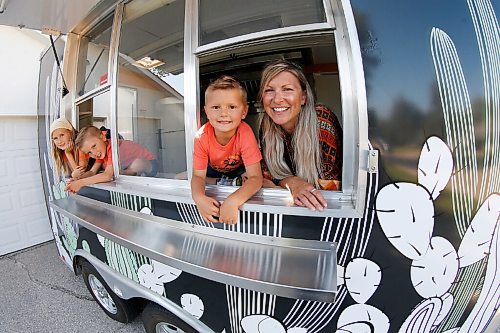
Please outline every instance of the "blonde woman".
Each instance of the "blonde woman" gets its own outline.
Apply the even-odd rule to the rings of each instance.
[[[327,205],[325,198],[319,190],[340,190],[341,182],[342,158],[342,131],[339,123],[333,112],[323,105],[315,105],[312,90],[301,68],[294,63],[284,60],[279,60],[267,65],[262,72],[259,96],[265,111],[261,120],[260,131],[260,138],[266,178],[271,178],[273,183],[281,187],[289,189],[296,205],[306,207],[312,210],[322,211]],[[273,185],[268,181],[266,185]]]
[[[76,136],[76,131],[68,120],[64,118],[58,118],[51,124],[50,131],[52,146],[52,157],[54,162],[56,174],[60,177],[69,177],[77,179],[84,173],[85,173],[88,162],[88,156],[76,148],[74,143]]]

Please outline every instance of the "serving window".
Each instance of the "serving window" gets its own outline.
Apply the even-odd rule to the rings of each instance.
[[[236,0],[229,6],[223,0],[187,0],[149,1],[133,0],[118,4],[111,53],[112,73],[110,115],[95,114],[92,119],[93,124],[103,124],[116,134],[115,141],[126,140],[132,141],[150,151],[158,163],[158,168],[153,175],[138,174],[145,177],[118,177],[119,181],[131,182],[137,190],[142,184],[145,194],[161,198],[163,192],[173,190],[169,195],[177,195],[176,190],[182,188],[184,197],[189,191],[189,181],[179,182],[172,179],[189,180],[192,170],[193,139],[197,129],[207,121],[203,111],[205,89],[212,80],[223,74],[233,75],[242,82],[248,92],[249,114],[245,120],[258,135],[260,116],[264,111],[257,98],[260,82],[260,73],[267,63],[276,59],[288,59],[302,66],[315,95],[315,102],[326,106],[333,111],[343,126],[343,156],[342,187],[340,191],[323,191],[330,207],[322,213],[313,213],[302,207],[291,207],[288,191],[283,189],[263,189],[247,202],[245,210],[283,212],[301,215],[358,216],[364,209],[368,148],[365,85],[358,40],[352,12],[349,3],[341,0],[289,1],[266,1],[248,2]],[[207,193],[222,200],[236,188],[229,186],[208,186]],[[121,153],[114,147],[114,155]],[[127,166],[119,165],[121,170]]]
[[[260,81],[260,73],[267,63],[276,59],[287,59],[301,65],[314,92],[316,103],[325,105],[334,112],[342,125],[343,135],[343,152],[342,187],[340,191],[323,191],[329,207],[323,214],[334,216],[359,216],[363,210],[366,191],[368,141],[367,134],[366,101],[362,63],[353,15],[348,2],[338,0],[313,2],[294,1],[277,5],[281,9],[275,11],[270,4],[252,5],[240,4],[219,10],[229,14],[216,21],[211,16],[212,1],[201,0],[199,8],[200,23],[199,42],[194,51],[198,65],[198,75],[200,99],[198,110],[204,110],[203,93],[210,81],[222,74],[232,75],[242,81],[247,90],[249,98],[249,114],[245,120],[258,133],[260,116],[264,111],[257,97]],[[283,189],[264,189],[249,202],[266,205],[264,210],[291,213],[288,206],[285,210],[279,207],[292,205],[290,200],[280,200],[284,197],[289,197],[288,191]],[[312,213],[304,208],[294,209],[294,214],[307,215]],[[296,13],[304,13],[304,21],[294,20]],[[211,190],[213,194],[224,192],[223,187]],[[202,111],[200,111],[201,124],[206,121]],[[238,17],[241,25],[235,23],[232,17]],[[246,24],[261,20],[262,24]],[[254,206],[248,209],[263,210]]]

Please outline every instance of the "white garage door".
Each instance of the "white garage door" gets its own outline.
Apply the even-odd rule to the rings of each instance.
[[[35,116],[0,116],[0,255],[28,247],[52,239],[52,235],[45,205],[38,157],[37,140],[37,124]]]

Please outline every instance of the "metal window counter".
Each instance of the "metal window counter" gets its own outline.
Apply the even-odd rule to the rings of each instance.
[[[326,302],[334,302],[337,293],[336,248],[335,243],[253,235],[194,225],[132,211],[76,195],[72,196],[54,201],[49,204],[53,209],[85,227],[107,238],[148,257],[186,272],[219,282],[235,286],[285,297]]]

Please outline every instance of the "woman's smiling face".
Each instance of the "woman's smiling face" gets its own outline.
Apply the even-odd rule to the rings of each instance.
[[[300,83],[297,77],[290,72],[286,71],[283,71],[268,81],[263,90],[262,100],[263,106],[266,112],[276,124],[281,126],[287,133],[292,133],[294,130],[301,110],[306,101],[306,96],[305,92],[301,87]]]

